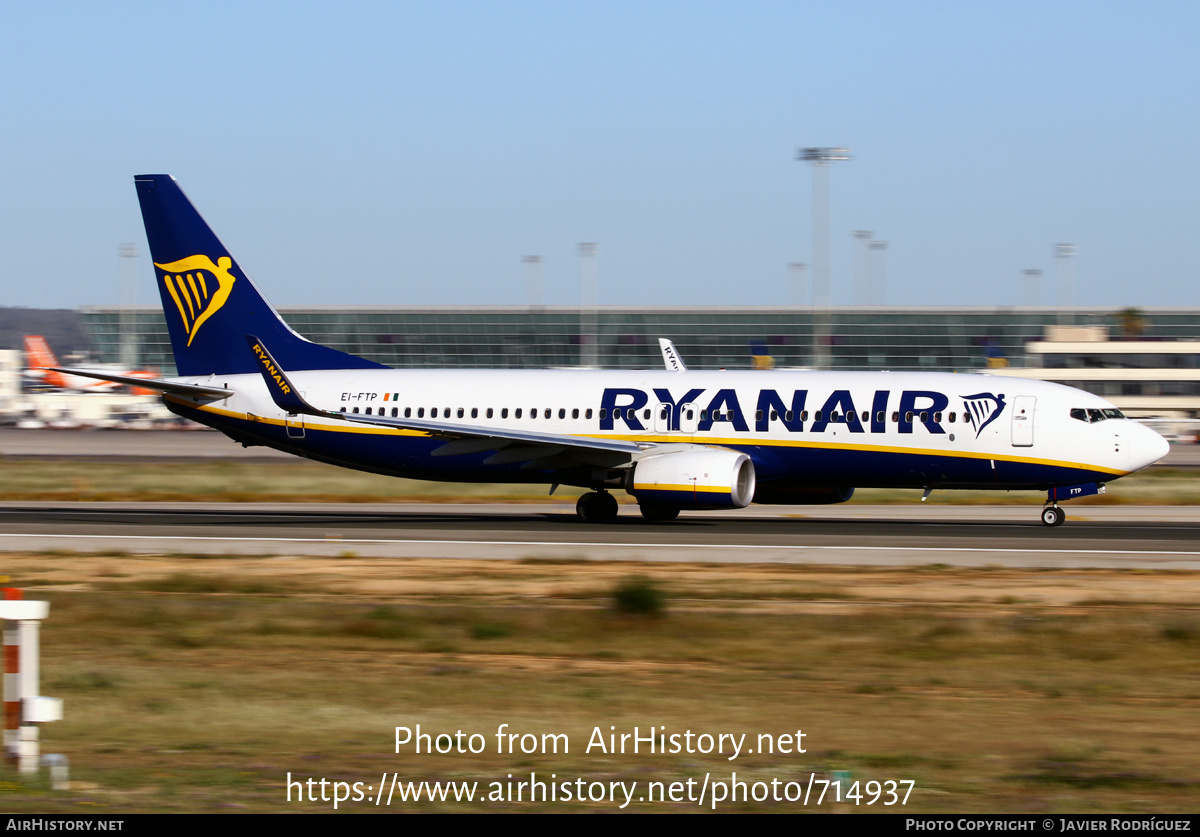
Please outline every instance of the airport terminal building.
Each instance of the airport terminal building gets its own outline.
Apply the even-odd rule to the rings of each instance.
[[[1110,308],[1079,308],[1070,313],[1051,307],[837,307],[830,309],[771,307],[460,307],[295,307],[278,309],[291,328],[311,340],[397,368],[512,368],[595,367],[621,369],[662,368],[657,338],[671,338],[690,368],[817,368],[837,370],[970,371],[1043,378],[1091,391],[1137,413],[1200,418],[1200,308],[1175,308],[1116,311]],[[167,375],[174,372],[164,316],[160,306],[131,308],[87,307],[79,312],[98,361],[157,368]]]

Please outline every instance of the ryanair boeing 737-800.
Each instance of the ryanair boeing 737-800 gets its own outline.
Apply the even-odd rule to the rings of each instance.
[[[577,507],[581,520],[608,523],[617,515],[616,489],[634,496],[648,521],[670,521],[682,510],[738,508],[757,503],[818,504],[848,501],[856,486],[937,489],[1046,489],[1041,521],[1052,527],[1064,520],[1058,501],[1103,492],[1105,483],[1148,466],[1168,453],[1167,441],[1092,393],[1041,381],[966,374],[926,373],[689,370],[678,361],[671,371],[543,370],[397,370],[308,341],[288,327],[248,278],[169,175],[143,175],[135,180],[179,378],[146,381],[78,369],[80,374],[159,390],[172,412],[213,427],[245,445],[263,445],[334,465],[395,476],[449,481],[537,483],[587,488]]]

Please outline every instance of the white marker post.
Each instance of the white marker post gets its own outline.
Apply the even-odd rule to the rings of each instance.
[[[48,616],[49,603],[44,601],[26,601],[21,599],[21,591],[13,588],[4,588],[4,600],[0,602],[0,619],[5,620],[4,639],[4,700],[5,704],[4,745],[7,758],[15,760],[21,773],[34,773],[38,769],[40,750],[38,724],[62,719],[62,700],[39,696],[39,635],[40,621]]]

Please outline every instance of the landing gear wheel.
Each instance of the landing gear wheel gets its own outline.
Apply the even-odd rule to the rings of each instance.
[[[589,523],[611,523],[616,519],[618,511],[618,504],[614,497],[606,492],[590,492],[581,496],[577,502],[577,514],[581,521]]]
[[[678,507],[667,504],[655,503],[648,502],[639,504],[640,511],[644,519],[650,522],[667,522],[675,520],[678,516],[680,511]]]
[[[1062,509],[1056,506],[1045,506],[1041,513],[1041,517],[1043,524],[1049,527],[1056,527],[1062,524],[1065,520],[1065,514]]]

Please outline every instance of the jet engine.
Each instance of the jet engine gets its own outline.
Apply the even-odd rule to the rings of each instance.
[[[654,504],[692,510],[746,507],[754,500],[756,481],[754,464],[746,454],[720,448],[697,448],[652,455],[637,461],[627,484],[627,491],[635,496],[641,504]]]

